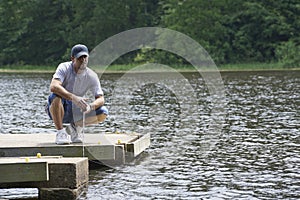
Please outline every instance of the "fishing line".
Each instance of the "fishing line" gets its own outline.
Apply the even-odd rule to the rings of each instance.
[[[85,123],[85,112],[83,112],[83,118],[82,133],[82,157],[85,157],[85,145],[84,140],[85,138],[84,137],[85,133],[84,135]]]

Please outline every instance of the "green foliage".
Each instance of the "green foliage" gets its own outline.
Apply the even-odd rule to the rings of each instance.
[[[1,15],[0,21],[0,45],[1,49],[0,58],[0,64],[5,65],[15,63],[22,63],[22,61],[16,59],[23,53],[20,43],[22,40],[24,34],[28,32],[29,28],[29,24],[32,20],[31,16],[26,18],[22,17],[27,14],[25,12],[22,8],[28,8],[31,1],[22,2],[16,1],[18,2],[8,1],[0,1],[0,17]]]
[[[300,15],[300,0],[246,0],[209,0],[154,0],[150,1],[144,0],[29,0],[2,0],[0,4],[0,66],[7,65],[56,65],[61,61],[70,59],[70,48],[77,43],[85,43],[91,50],[107,38],[123,31],[139,27],[156,26],[169,28],[185,34],[195,40],[207,51],[217,64],[238,63],[275,62],[280,61],[286,66],[299,67]],[[156,62],[167,64],[187,64],[186,60],[179,56],[166,51],[147,49],[131,52],[119,58],[114,64]],[[174,41],[174,48],[176,44],[176,38],[162,38],[162,40],[169,39]]]
[[[247,62],[252,61],[268,62],[274,60],[275,56],[275,50],[277,45],[282,41],[289,40],[291,28],[290,25],[285,22],[285,18],[278,13],[275,9],[266,7],[263,3],[259,2],[245,2],[242,7],[242,10],[233,17],[230,25],[234,33],[232,47],[234,51],[239,51],[235,59],[239,62],[243,60]]]
[[[226,38],[227,32],[226,28],[222,22],[225,18],[222,13],[222,6],[226,5],[224,1],[220,0],[208,1],[179,1],[177,4],[171,3],[175,1],[170,0],[168,3],[169,7],[164,18],[162,23],[168,27],[172,29],[176,30],[185,34],[197,41],[203,48],[207,50],[214,60],[221,63],[225,61],[226,58],[224,54],[229,47]]]
[[[275,53],[278,46],[292,38],[299,38],[299,24],[300,2],[295,0],[289,1],[280,0],[276,1],[267,0],[261,1],[256,0],[246,1],[238,0],[234,1],[224,0],[198,1],[186,1],[176,4],[171,0],[165,5],[168,5],[167,14],[164,18],[163,21],[166,26],[184,33],[195,39],[208,51],[216,63],[222,64],[227,63],[269,62],[277,60]]]
[[[289,68],[299,67],[300,65],[300,44],[298,40],[298,42],[290,40],[291,41],[284,42],[276,48],[276,55],[278,59],[284,66],[284,67]]]

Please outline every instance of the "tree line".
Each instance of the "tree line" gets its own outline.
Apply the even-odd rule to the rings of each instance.
[[[56,0],[2,0],[0,4],[0,43],[1,47],[0,58],[0,66],[7,65],[55,65],[62,61],[70,58],[70,48],[77,43],[86,44],[90,50],[109,37],[126,30],[135,28],[152,26],[168,28],[181,32],[192,38],[205,48],[217,64],[268,62],[281,62],[287,67],[299,67],[300,61],[300,0],[184,0]],[[139,50],[117,59],[119,63],[127,63],[153,61],[171,64],[175,62],[183,63],[187,62],[170,53],[157,50],[147,51]]]

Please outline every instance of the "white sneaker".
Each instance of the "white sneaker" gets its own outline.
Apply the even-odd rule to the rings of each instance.
[[[68,135],[65,130],[66,129],[62,129],[61,131],[60,129],[56,135],[56,139],[55,143],[59,145],[66,144],[70,144],[71,142],[71,140],[70,135]]]
[[[66,131],[71,137],[71,141],[74,143],[82,143],[83,141],[82,127],[77,126],[76,127],[74,123],[71,123],[71,124],[67,126]]]

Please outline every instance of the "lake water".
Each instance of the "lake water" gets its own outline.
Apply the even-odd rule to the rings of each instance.
[[[300,75],[300,71],[280,71],[276,72],[225,72],[221,74],[223,78],[227,104],[224,109],[225,117],[220,134],[216,135],[217,140],[209,151],[203,151],[203,146],[207,141],[208,125],[212,116],[212,99],[203,79],[198,73],[184,73],[180,81],[169,78],[165,85],[161,84],[147,84],[137,87],[130,84],[117,84],[124,74],[106,74],[101,77],[101,84],[104,89],[107,105],[111,111],[108,119],[103,124],[86,128],[86,132],[92,132],[96,134],[103,134],[107,131],[117,130],[130,132],[151,133],[151,146],[137,159],[131,163],[114,168],[90,170],[88,190],[81,195],[79,199],[214,199],[300,199]],[[0,95],[0,134],[33,133],[56,133],[53,125],[44,112],[44,105],[48,96],[51,74],[14,74],[2,73],[0,77],[1,90]],[[0,189],[0,199],[17,198],[31,198],[37,196],[37,189]],[[193,94],[196,98],[196,105],[191,106],[194,102],[189,95],[178,95],[180,92],[170,90],[169,84],[173,86],[184,93],[192,88]],[[190,116],[184,116],[184,109],[189,109]],[[132,74],[124,79],[133,80],[136,75]]]

